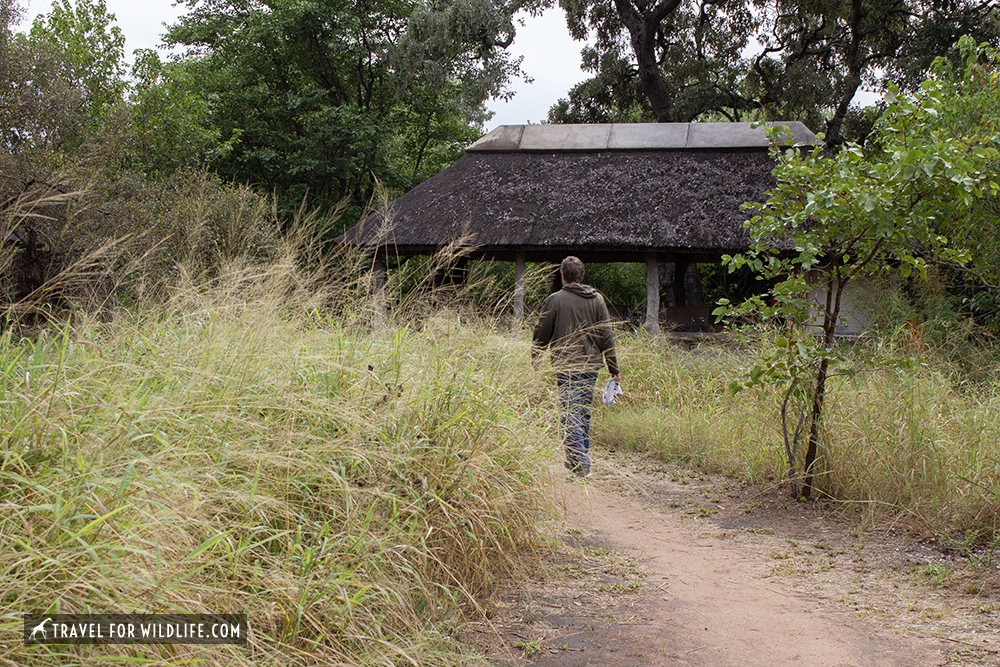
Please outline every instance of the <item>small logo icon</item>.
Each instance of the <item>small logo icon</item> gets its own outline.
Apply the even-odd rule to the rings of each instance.
[[[31,630],[30,640],[34,640],[40,631],[43,639],[47,639],[46,631],[44,627],[47,621],[53,620],[49,616]]]

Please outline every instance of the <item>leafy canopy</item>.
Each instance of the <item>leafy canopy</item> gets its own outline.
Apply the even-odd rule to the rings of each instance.
[[[997,51],[964,39],[959,45],[965,55],[965,69],[957,75],[944,59],[937,61],[932,78],[926,80],[915,94],[905,94],[890,83],[886,99],[888,106],[865,147],[850,143],[834,156],[818,146],[805,153],[780,141],[781,128],[770,129],[778,185],[763,204],[747,204],[761,212],[747,223],[754,241],[750,253],[726,258],[732,270],[748,264],[766,278],[784,278],[775,289],[781,298],[771,306],[760,296],[740,307],[742,311],[753,309],[766,317],[781,315],[803,324],[809,320],[810,303],[792,297],[804,294],[806,272],[817,272],[825,283],[841,285],[855,278],[880,276],[896,270],[906,277],[915,272],[925,277],[928,262],[944,260],[963,263],[970,257],[967,249],[953,244],[943,232],[955,226],[981,198],[996,196],[999,187],[992,167],[1000,141],[995,123],[968,123],[971,102],[981,106],[998,94]]]
[[[512,13],[519,8],[488,0],[453,0],[437,2],[413,2],[406,0],[187,0],[191,11],[167,31],[166,43],[189,47],[181,64],[202,87],[212,123],[224,137],[239,136],[229,152],[217,162],[218,171],[231,180],[251,183],[277,193],[282,211],[290,214],[307,196],[310,204],[331,209],[344,201],[351,207],[344,219],[349,225],[372,198],[379,182],[394,192],[405,190],[459,157],[463,147],[479,136],[486,98],[503,94],[508,80],[519,73],[519,64],[503,50],[513,39]]]
[[[962,34],[996,43],[1000,37],[1000,22],[992,3],[968,0],[815,0],[805,3],[786,0],[720,0],[689,2],[682,0],[560,0],[572,35],[577,39],[594,38],[594,45],[583,49],[582,67],[593,74],[550,109],[551,122],[588,122],[726,120],[801,120],[814,129],[824,129],[829,146],[839,145],[843,137],[861,139],[853,125],[868,126],[852,107],[860,89],[881,90],[888,71],[912,89],[925,77],[932,59],[945,54]]]
[[[54,2],[50,13],[37,16],[28,34],[14,32],[13,27],[21,17],[15,0],[0,0],[0,148],[12,155],[37,150],[75,150],[92,134],[101,128],[121,105],[127,87],[124,75],[124,38],[104,0],[81,0],[75,3],[65,0]]]

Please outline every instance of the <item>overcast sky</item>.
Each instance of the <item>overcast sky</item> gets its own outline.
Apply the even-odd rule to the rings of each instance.
[[[487,130],[502,124],[520,124],[546,120],[549,108],[561,97],[565,97],[571,87],[588,77],[580,69],[580,53],[583,43],[573,41],[569,36],[562,11],[556,7],[537,18],[526,17],[526,26],[518,26],[517,36],[510,50],[516,55],[525,56],[521,68],[534,79],[533,83],[515,82],[512,87],[517,93],[510,102],[494,101],[487,105],[495,113],[493,119],[487,123]],[[126,38],[126,53],[131,62],[132,51],[142,48],[154,48],[159,45],[166,24],[171,24],[187,8],[173,6],[175,0],[105,0],[109,11],[113,13]],[[21,6],[28,10],[19,28],[26,31],[37,14],[50,12],[53,0],[21,0]]]

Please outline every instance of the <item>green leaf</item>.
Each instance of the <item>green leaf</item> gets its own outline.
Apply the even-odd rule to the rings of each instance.
[[[93,520],[78,531],[69,538],[71,540],[75,540],[89,533],[100,524],[105,522],[112,517],[126,509],[127,505],[122,505],[108,513]]]
[[[204,541],[193,551],[182,560],[187,561],[195,558],[222,540],[232,532],[232,528],[214,536]]]

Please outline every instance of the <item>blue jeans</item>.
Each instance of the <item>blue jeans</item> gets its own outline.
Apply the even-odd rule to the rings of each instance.
[[[561,415],[563,445],[566,450],[567,463],[571,469],[589,471],[590,467],[590,460],[588,456],[590,445],[590,407],[592,403],[595,384],[598,375],[597,371],[586,373],[557,374],[557,384]]]

